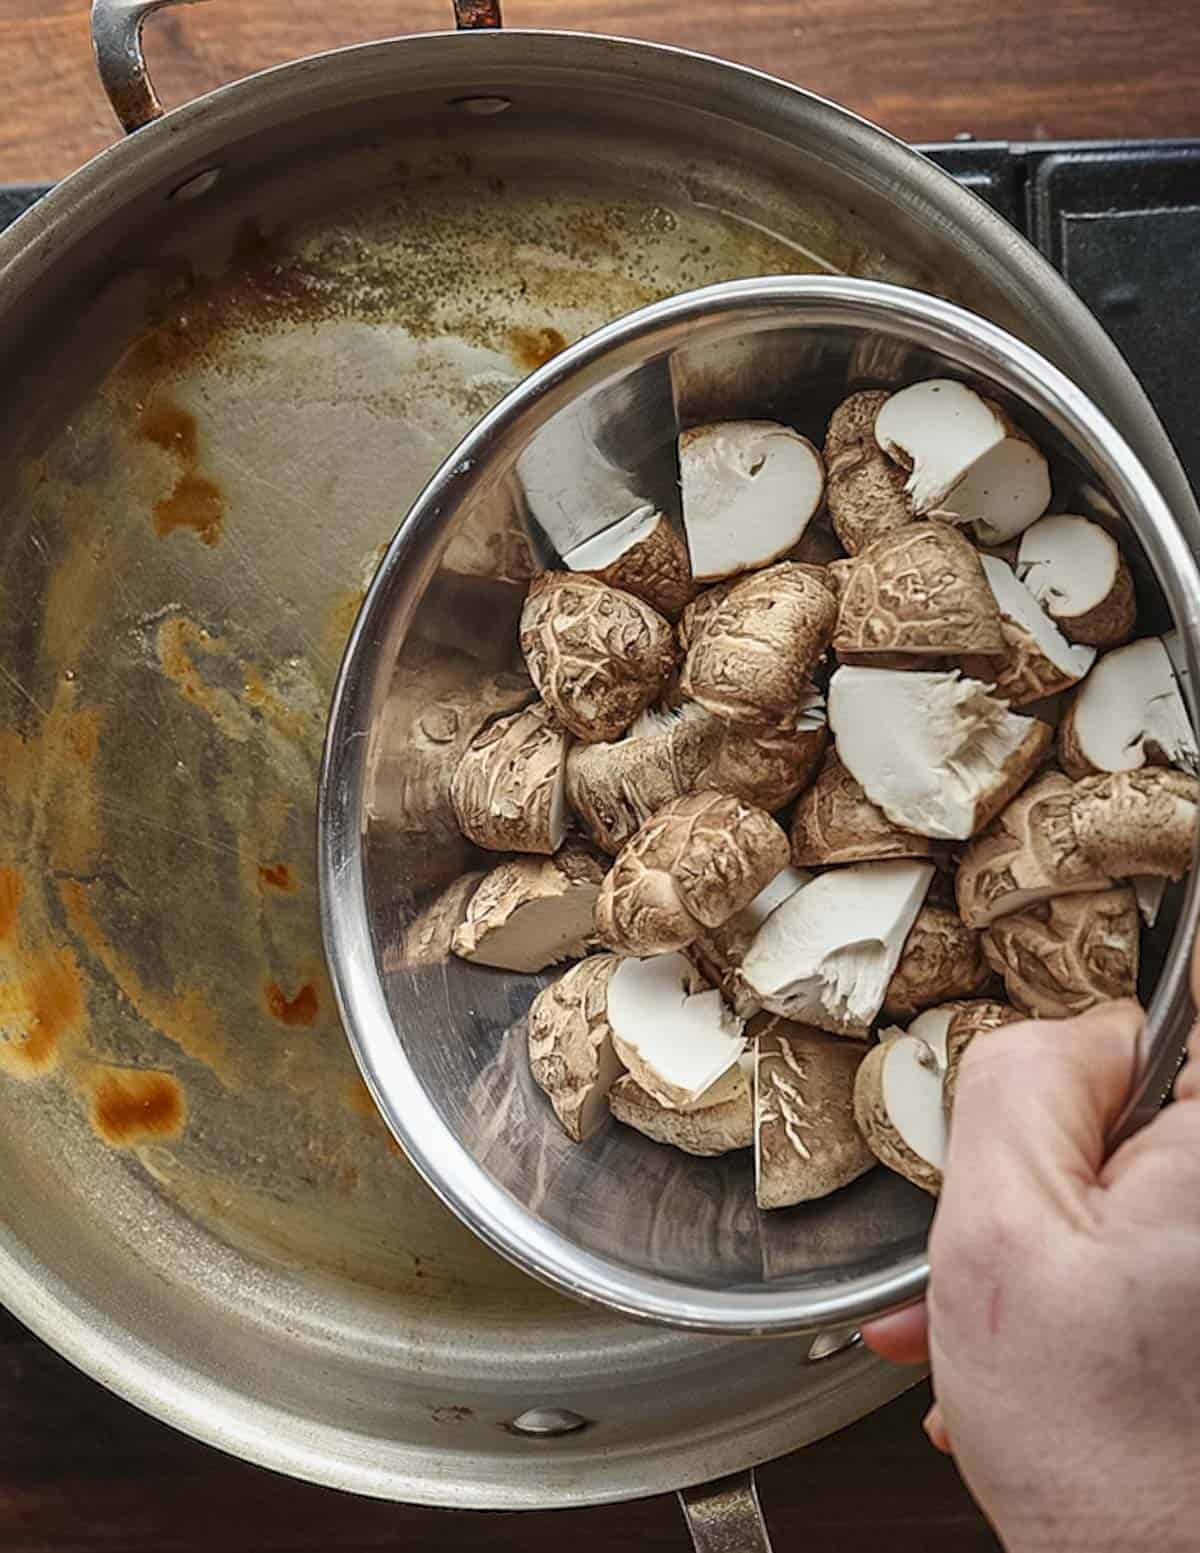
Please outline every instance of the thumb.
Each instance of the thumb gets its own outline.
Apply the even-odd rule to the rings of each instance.
[[[1096,1179],[1104,1163],[1107,1137],[1127,1098],[1135,1069],[1137,1037],[1144,1017],[1136,1002],[1108,1003],[1067,1021],[1036,1020],[999,1028],[974,1041],[964,1057],[956,1094],[939,1217],[970,1213],[973,1206],[1024,1191],[1041,1205],[1073,1216],[1073,1206]]]

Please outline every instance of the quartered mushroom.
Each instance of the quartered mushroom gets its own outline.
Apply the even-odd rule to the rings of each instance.
[[[841,760],[867,794],[894,824],[924,835],[947,840],[964,840],[975,834],[1036,771],[1053,736],[1047,724],[1013,713],[1005,702],[991,695],[988,686],[955,673],[925,673],[840,667],[832,677],[827,710]]]
[[[718,927],[746,906],[787,865],[789,848],[785,834],[769,815],[728,795],[704,790],[667,804],[646,822],[619,854],[601,888],[594,913],[599,940],[623,954],[648,955],[683,948],[707,930]]]
[[[774,910],[809,881],[810,875],[791,867],[784,867],[748,904],[719,927],[703,933],[684,952],[711,983],[719,988],[729,1004],[740,1017],[748,1018],[760,1010],[760,1003],[739,973],[746,953],[759,930]]]
[[[1191,866],[1197,843],[1200,782],[1194,776],[1168,768],[1152,767],[1084,779],[1074,785],[1071,815],[1077,846],[1090,865],[1114,878],[1129,879],[1147,875],[1180,880]]]
[[[756,1202],[761,1209],[775,1209],[822,1198],[852,1182],[874,1166],[875,1159],[858,1129],[854,1114],[855,1076],[865,1053],[862,1046],[784,1019],[764,1018],[752,1032],[755,1050],[754,1125]]]
[[[450,958],[454,936],[466,915],[469,904],[485,874],[481,869],[462,874],[440,891],[418,911],[394,945],[385,946],[382,953],[383,969],[388,972],[417,966],[443,964]]]
[[[1136,601],[1132,575],[1116,540],[1100,525],[1082,516],[1055,514],[1040,518],[1020,536],[1015,572],[1069,641],[1110,649],[1130,639],[1136,623]]]
[[[907,473],[885,455],[875,438],[876,416],[891,395],[885,390],[867,390],[852,395],[835,410],[828,426],[823,453],[826,470],[826,499],[831,521],[844,549],[854,557],[887,531],[910,522],[916,513],[906,490]]]
[[[549,854],[557,850],[565,837],[568,821],[565,782],[569,737],[553,718],[544,702],[538,701],[525,709],[493,722],[471,741],[455,771],[451,786],[451,798],[461,834],[485,849]]]
[[[1167,764],[1195,771],[1200,755],[1168,649],[1161,637],[1147,637],[1112,650],[1100,658],[1075,697],[1059,728],[1058,750],[1063,769],[1076,778],[1097,772],[1132,770],[1148,764]]]
[[[946,1040],[954,1009],[937,1007],[922,1014],[904,1031],[895,1028],[883,1032],[878,1043],[869,1049],[857,1072],[854,1099],[856,1120],[864,1138],[878,1161],[934,1196],[941,1190],[947,1135],[943,1103],[943,1083],[947,1062]]]
[[[802,563],[781,563],[736,584],[707,616],[687,652],[681,679],[683,693],[726,721],[793,731],[799,704],[813,692],[809,676],[830,644],[837,616],[837,603],[828,588]]]
[[[993,682],[994,694],[1015,707],[1042,700],[1073,686],[1086,676],[1096,659],[1096,649],[1087,645],[1070,643],[1007,562],[993,555],[982,556],[983,570],[999,610],[1003,650],[999,657],[986,658],[964,657],[962,667],[970,676]]]
[[[959,532],[945,523],[925,521],[892,529],[860,553],[843,587],[833,645],[839,655],[935,656],[1004,653],[1005,645],[997,603],[986,579],[978,550]]]
[[[462,958],[484,965],[532,974],[567,959],[583,955],[594,940],[594,909],[606,868],[586,846],[567,843],[552,857],[520,856],[497,866],[480,883],[453,938],[453,951]]]
[[[978,995],[991,977],[978,932],[967,927],[953,909],[928,903],[923,905],[907,938],[898,963],[886,990],[883,1011],[888,1018],[901,1019],[911,1017],[924,1008]]]
[[[824,488],[824,472],[820,456],[808,440],[789,427],[769,421],[727,421],[693,428],[680,434],[678,445],[683,518],[694,576],[702,583],[764,566],[796,546],[820,505]]]
[[[1136,996],[1139,955],[1140,919],[1134,890],[1128,887],[1056,897],[997,920],[983,932],[983,953],[1004,982],[1011,1004],[1029,1016],[1063,1019],[1078,1015],[1105,1001]]]
[[[563,554],[563,563],[570,571],[589,575],[606,584],[639,597],[669,620],[677,617],[695,592],[687,550],[680,535],[666,516],[649,506],[639,509]]]
[[[933,875],[933,864],[916,861],[889,861],[858,864],[821,874],[791,896],[767,918],[743,959],[742,976],[761,1006],[769,1011],[840,1034],[864,1037],[883,1004],[885,994]]]
[[[946,1059],[943,1081],[943,1110],[948,1126],[951,1121],[961,1065],[967,1049],[976,1037],[1008,1024],[1020,1021],[1024,1016],[1009,1004],[991,1000],[972,1000],[957,1004],[948,1024],[945,1043]]]
[[[621,958],[608,983],[607,1014],[615,1050],[636,1083],[663,1106],[676,1109],[692,1106],[736,1064],[744,1049],[743,1022],[727,1008],[718,990],[708,987],[683,955],[672,953],[641,959]]]
[[[614,1048],[607,1010],[608,988],[621,962],[614,956],[595,956],[579,963],[537,995],[528,1013],[528,1046],[532,1078],[547,1095],[566,1133],[577,1142],[589,1137],[607,1117],[607,1091],[624,1070]]]
[[[810,687],[801,693],[794,708],[790,725],[784,728],[746,723],[727,724],[705,778],[705,784],[769,811],[783,808],[811,782],[830,741],[824,696]]]
[[[610,741],[625,731],[639,712],[659,699],[676,662],[675,634],[665,618],[639,598],[582,573],[542,573],[531,585],[521,617],[520,644],[529,672],[543,699],[564,727],[584,742]]]
[[[861,785],[841,763],[836,747],[829,749],[814,783],[800,796],[793,811],[790,832],[793,864],[798,868],[814,868],[826,865],[888,859],[930,857],[937,849],[932,839],[895,826],[878,806],[869,801]]]
[[[750,1147],[754,1140],[753,1061],[745,1054],[691,1105],[681,1109],[663,1105],[628,1073],[618,1080],[608,1092],[608,1106],[614,1118],[659,1143],[670,1145],[692,1155],[711,1157]]]

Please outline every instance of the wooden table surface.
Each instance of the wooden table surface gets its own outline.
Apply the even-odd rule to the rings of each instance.
[[[512,0],[505,7],[509,24],[597,30],[687,45],[773,71],[842,101],[913,141],[947,139],[959,132],[1009,139],[1200,135],[1200,7],[1191,0],[1134,5],[1125,0],[959,0],[939,8],[925,0],[622,0]],[[581,1553],[621,1544],[640,1550],[680,1550],[687,1541],[672,1500],[561,1515],[456,1516],[351,1499],[234,1462],[149,1420],[84,1378],[0,1312],[0,1545],[6,1553],[189,1553],[216,1544],[263,1553],[311,1549],[539,1549],[565,1538]],[[928,1447],[918,1425],[929,1394],[923,1386],[865,1422],[759,1474],[778,1550],[848,1553],[885,1546],[893,1553],[982,1553],[997,1546],[948,1464]],[[148,49],[163,100],[173,103],[255,68],[338,44],[447,25],[450,0],[339,0],[228,0],[159,16],[148,28]],[[55,179],[115,138],[115,127],[91,69],[86,0],[0,0],[0,51],[7,95],[0,111],[0,183]]]

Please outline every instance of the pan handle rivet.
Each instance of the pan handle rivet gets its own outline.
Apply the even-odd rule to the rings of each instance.
[[[173,189],[167,198],[171,200],[189,200],[201,197],[212,189],[221,177],[221,167],[209,167],[194,175]]]
[[[861,1345],[862,1341],[861,1333],[856,1329],[842,1329],[817,1334],[810,1346],[807,1356],[808,1362],[813,1363],[824,1361],[836,1355]]]
[[[586,1427],[589,1420],[571,1410],[557,1407],[536,1407],[524,1411],[504,1426],[511,1432],[534,1437],[548,1438],[571,1434]]]
[[[511,99],[501,96],[470,96],[452,99],[450,105],[458,108],[465,113],[475,116],[492,116],[502,113],[512,106]]]

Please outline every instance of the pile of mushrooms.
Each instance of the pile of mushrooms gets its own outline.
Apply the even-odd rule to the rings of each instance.
[[[531,683],[525,703],[492,715],[456,753],[448,796],[463,839],[502,858],[426,907],[407,937],[414,960],[445,949],[479,965],[535,974],[559,968],[528,1009],[530,1070],[569,1137],[580,1142],[613,1119],[661,1144],[706,1157],[752,1148],[758,1206],[773,1210],[828,1195],[881,1162],[931,1193],[939,1190],[958,1066],[970,1041],[1018,1018],[1067,1016],[1137,990],[1140,930],[1190,864],[1197,833],[1197,752],[1170,636],[1139,635],[1133,578],[1114,533],[1089,517],[1054,512],[1048,460],[1004,410],[962,383],[940,380],[854,394],[832,413],[822,452],[791,426],[754,420],[692,427],[678,439],[682,522],[641,507],[532,579],[520,618],[520,646]]]

